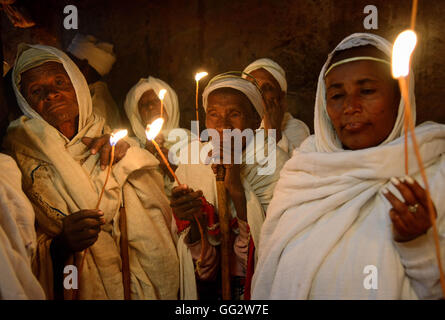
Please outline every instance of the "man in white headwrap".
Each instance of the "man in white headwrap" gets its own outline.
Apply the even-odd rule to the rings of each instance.
[[[408,176],[404,176],[404,139],[402,135],[405,104],[400,98],[397,82],[392,79],[390,70],[391,44],[377,35],[358,33],[346,37],[329,56],[320,73],[315,108],[315,134],[306,140],[284,167],[262,229],[258,262],[253,281],[253,299],[436,299],[442,297],[431,224],[427,208],[425,191],[420,184],[420,170],[410,147]],[[429,183],[432,199],[437,209],[437,226],[439,230],[442,260],[444,255],[445,173],[445,129],[443,125],[426,122],[415,130]],[[415,123],[414,77],[411,73],[410,95]]]
[[[112,67],[116,60],[112,44],[98,41],[93,35],[84,35],[77,33],[68,48],[67,51],[72,59],[78,66],[81,71],[84,75],[88,83],[91,95],[93,108],[93,112],[104,118],[107,122],[105,123],[115,130],[121,126],[121,119],[119,109],[110,93],[107,84],[101,79],[111,71]]]
[[[36,236],[34,224],[34,212],[30,202],[22,191],[21,174],[14,160],[10,157],[4,154],[0,154],[0,259],[1,263],[0,268],[0,300],[11,299],[17,300],[28,299],[38,300],[46,298],[43,290],[38,281],[32,272],[31,265],[31,259],[36,249]]]
[[[168,197],[170,197],[174,179],[165,167],[156,150],[152,144],[147,142],[145,131],[147,124],[150,124],[161,115],[161,102],[158,95],[161,90],[165,88],[166,92],[163,102],[163,113],[164,123],[161,131],[155,139],[156,140],[168,159],[168,152],[172,145],[176,143],[176,138],[170,141],[168,138],[170,132],[179,127],[180,109],[179,110],[178,98],[174,90],[165,82],[159,79],[150,76],[146,79],[143,78],[131,88],[126,97],[124,108],[133,130],[142,148],[146,148],[156,156],[160,162],[160,166],[164,177],[164,188]],[[173,169],[177,167],[172,164]],[[188,129],[183,131],[188,133]]]
[[[78,299],[124,299],[124,292],[121,255],[119,246],[121,233],[120,226],[121,214],[125,209],[127,225],[131,299],[176,299],[179,291],[179,269],[171,210],[163,191],[162,177],[157,170],[158,161],[145,150],[136,145],[129,148],[125,157],[113,167],[98,210],[96,206],[107,175],[100,167],[99,154],[91,154],[81,140],[84,136],[96,137],[104,133],[105,121],[93,113],[87,83],[77,66],[62,52],[52,47],[40,45],[21,45],[19,49],[13,73],[13,85],[18,103],[24,115],[9,125],[5,146],[15,159],[22,172],[24,189],[35,209],[37,224],[37,250],[33,263],[34,271],[49,299],[59,295],[62,288],[64,265],[75,265],[78,269]],[[68,299],[73,293],[73,289],[67,287],[62,294]]]
[[[253,272],[255,256],[254,249],[258,244],[261,226],[281,168],[289,157],[273,143],[265,146],[264,139],[245,141],[242,150],[244,162],[240,164],[225,164],[225,186],[228,194],[229,206],[233,220],[231,222],[232,230],[236,236],[233,242],[233,250],[231,258],[231,276],[242,281],[232,284],[238,292],[233,292],[234,299],[243,297],[244,279],[246,291],[244,298],[249,298],[250,279]],[[214,213],[218,207],[214,169],[216,164],[208,162],[196,164],[180,164],[176,172],[179,179],[184,185],[173,188],[171,206],[178,219],[190,221],[189,225],[183,225],[178,247],[182,245],[183,251],[179,254],[185,267],[189,260],[189,269],[184,269],[183,277],[194,277],[193,261],[201,260],[196,276],[200,280],[214,280],[218,265],[218,257],[215,247],[219,245],[219,225]],[[260,124],[264,108],[262,97],[258,87],[237,75],[221,75],[211,80],[203,92],[203,105],[206,112],[206,128],[216,130],[220,136],[211,138],[223,142],[223,129],[251,130],[258,136],[256,130]],[[275,160],[275,167],[269,168],[269,172],[260,172],[269,164],[259,155],[265,155]],[[209,151],[210,143],[202,146],[199,151],[203,154]],[[198,223],[203,227],[205,236],[201,243]],[[204,243],[206,249],[201,253],[201,247]],[[194,215],[199,219],[194,221]]]
[[[310,134],[309,128],[303,121],[293,118],[291,114],[286,111],[287,107],[286,100],[287,87],[286,74],[283,68],[278,64],[272,60],[267,58],[262,58],[253,62],[246,67],[243,72],[247,73],[254,77],[262,91],[265,102],[265,110],[263,120],[261,126],[266,129],[275,129],[277,133],[278,146],[288,153],[291,158],[294,149],[298,147]],[[244,75],[242,76],[249,80],[254,81],[251,77]]]

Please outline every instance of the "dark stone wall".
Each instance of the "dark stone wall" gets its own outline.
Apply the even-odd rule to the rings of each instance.
[[[90,0],[77,1],[55,0],[37,1],[22,1],[39,25],[30,29],[14,29],[4,15],[2,21],[4,57],[11,64],[15,56],[16,47],[19,42],[46,43],[65,49],[77,31],[63,29],[63,7],[68,4],[75,4],[79,11],[79,32],[92,34],[101,39],[114,43],[118,59],[113,69],[106,79],[118,104],[122,107],[127,92],[140,78],[152,75],[168,82],[177,92],[181,108],[181,125],[188,128],[194,117],[194,72],[205,69],[211,75],[231,70],[241,70],[255,58],[270,57],[282,65],[287,72],[289,87],[289,110],[313,129],[313,108],[318,74],[330,50],[344,37],[354,32],[363,32],[364,7],[369,4],[377,5],[379,16],[379,29],[373,32],[393,41],[398,33],[409,26],[411,2],[406,0],[358,0],[354,1],[340,0],[162,0],[143,1],[139,0],[120,1]],[[419,43],[414,56],[414,64],[418,113],[418,123],[429,120],[445,123],[445,109],[441,106],[444,99],[445,53],[445,0],[420,1],[416,27],[419,37]]]

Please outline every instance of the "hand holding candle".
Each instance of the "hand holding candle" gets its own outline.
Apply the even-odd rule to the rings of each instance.
[[[398,80],[402,98],[405,103],[404,133],[405,137],[405,173],[409,176],[408,155],[408,130],[410,131],[414,150],[422,178],[425,186],[425,190],[429,215],[432,226],[439,272],[441,285],[443,294],[445,295],[445,277],[443,270],[440,254],[440,247],[439,236],[437,228],[434,206],[430,194],[428,181],[419,149],[415,133],[414,123],[412,118],[411,101],[409,93],[410,73],[411,56],[417,44],[417,36],[412,29],[403,32],[397,37],[393,47],[392,62],[392,73],[394,78]],[[414,27],[415,15],[414,13],[417,8],[417,1],[414,1],[413,7],[412,28]]]
[[[172,169],[169,163],[158,144],[155,140],[155,138],[161,130],[164,122],[164,118],[159,118],[154,120],[151,125],[147,125],[146,130],[146,136],[148,140],[152,142],[165,165],[169,171],[176,181],[180,187],[181,183],[176,175]],[[196,215],[193,216],[198,226],[201,237],[201,251],[199,260],[197,262],[197,266],[198,274],[200,271],[200,266],[204,253],[205,247],[204,236],[204,232],[202,227]]]

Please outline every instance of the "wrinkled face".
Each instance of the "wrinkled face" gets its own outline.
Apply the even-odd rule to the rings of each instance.
[[[158,96],[153,89],[151,89],[144,92],[144,93],[139,100],[138,105],[138,110],[144,125],[151,124],[156,118],[160,117],[161,113],[161,102]],[[166,122],[168,117],[165,111],[165,107],[164,105],[163,117]]]
[[[256,79],[256,80],[266,99],[270,98],[274,98],[279,99],[282,92],[281,88],[277,80],[266,69],[260,68],[249,73]],[[253,83],[253,79],[249,77],[245,78]]]
[[[242,93],[234,89],[228,88],[224,88],[213,91],[209,95],[206,116],[206,127],[215,129],[221,133],[223,129],[238,129],[242,130],[249,128],[253,130],[259,128],[260,120],[258,115],[248,98]]]
[[[390,69],[387,65],[374,61],[364,60],[352,62],[337,66],[330,71],[325,79],[326,89],[327,111],[337,134],[345,149],[357,150],[376,146],[383,142],[391,132],[396,121],[400,99],[395,83],[390,74]]]
[[[24,97],[32,108],[45,120],[54,127],[59,128],[65,123],[74,121],[78,118],[79,112],[78,104],[75,90],[68,75],[65,70],[62,64],[55,62],[48,62],[26,71],[21,74],[21,92]]]

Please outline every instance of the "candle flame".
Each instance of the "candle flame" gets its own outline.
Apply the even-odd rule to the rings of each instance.
[[[409,73],[411,55],[415,48],[417,43],[417,38],[416,33],[412,30],[406,30],[399,34],[395,41],[393,48],[392,57],[392,74],[394,78],[406,77]]]
[[[110,145],[112,146],[116,145],[119,140],[126,136],[127,136],[128,132],[126,129],[124,130],[120,130],[116,132],[111,134],[110,139]]]
[[[163,100],[167,91],[166,89],[161,89],[159,92],[159,99],[162,100]]]
[[[146,128],[146,136],[148,140],[152,140],[158,135],[162,128],[164,121],[164,119],[162,118],[158,118],[151,123],[153,124],[148,124]]]
[[[204,77],[208,75],[208,73],[206,72],[199,72],[201,73],[197,73],[195,76],[195,80],[198,81]]]

